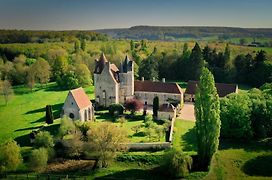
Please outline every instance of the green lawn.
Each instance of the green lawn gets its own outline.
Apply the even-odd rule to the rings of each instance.
[[[257,179],[255,180],[264,179],[271,179],[272,175],[272,150],[265,146],[261,143],[257,142],[230,142],[222,141],[220,147],[220,149],[213,159],[210,172],[205,179]]]
[[[61,91],[57,90],[55,83],[49,83],[46,88],[35,88],[33,92],[31,92],[26,88],[22,86],[18,86],[14,88],[14,95],[10,101],[9,101],[7,106],[5,106],[3,98],[0,98],[0,124],[1,122],[0,131],[0,142],[1,142],[10,138],[15,139],[21,142],[21,140],[26,139],[31,131],[39,128],[45,125],[45,113],[44,109],[46,105],[50,104],[52,106],[55,117],[58,117],[62,106],[69,91]],[[51,128],[51,132],[56,130],[60,120],[56,120],[49,128]],[[85,89],[89,96],[93,99],[93,87],[88,87],[90,88]]]
[[[144,118],[142,117],[142,113],[137,113],[136,112],[135,117],[133,120],[132,118],[126,119],[126,121],[122,126],[120,123],[116,122],[113,122],[117,125],[121,127],[127,132],[130,143],[131,142],[139,143],[140,142],[165,142],[165,137],[164,135],[159,139],[155,137],[154,137],[150,139],[148,137],[145,133],[145,130],[147,130],[143,127],[142,126],[137,134],[133,129],[133,127],[140,125],[143,125],[144,121]],[[112,117],[108,114],[108,111],[100,111],[96,113],[96,122],[108,121],[112,122],[114,121]],[[125,114],[129,114],[131,112],[125,112]],[[154,133],[153,133],[154,135],[156,134]]]
[[[67,95],[68,91],[58,91],[55,86],[55,83],[51,83],[45,88],[36,88],[34,92],[30,92],[25,88],[21,86],[14,88],[15,94],[6,107],[2,98],[0,101],[0,119],[1,123],[0,130],[0,142],[14,137],[20,144],[24,146],[23,142],[27,140],[29,132],[44,125],[44,109],[45,105],[49,104],[53,105],[54,113],[57,117]],[[187,179],[202,179],[205,175],[207,179],[271,179],[272,175],[272,151],[271,145],[269,148],[260,142],[229,142],[221,139],[219,151],[214,157],[209,173],[205,172],[192,172]],[[159,164],[144,164],[140,162],[123,162],[115,161],[109,168],[86,172],[75,172],[75,175],[81,176],[81,175],[92,178],[108,179],[109,178],[135,178],[142,179],[146,178],[151,179],[166,179],[156,174],[155,169]],[[180,148],[186,153],[193,155],[197,152],[195,131],[194,130],[194,122],[177,119],[175,123],[173,146],[176,148]],[[128,129],[131,136],[134,132],[130,128],[143,122],[143,118],[138,120],[129,120],[124,124],[124,128]],[[53,124],[45,128],[53,134],[57,132],[59,121],[58,119]],[[165,151],[153,152],[130,152],[131,154],[146,155],[162,155]],[[93,86],[85,89],[90,98],[93,98]],[[96,116],[98,121],[109,120],[110,116]],[[140,142],[141,138],[146,139],[146,137],[132,138],[132,142]],[[30,150],[30,147],[23,147],[22,153]]]

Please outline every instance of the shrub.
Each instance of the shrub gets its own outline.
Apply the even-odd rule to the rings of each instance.
[[[251,107],[250,109],[251,104],[249,99],[247,95],[245,94],[232,94],[220,100],[220,106],[221,112],[220,114],[222,126],[221,124],[221,137],[234,138],[240,139],[242,138],[247,139],[252,137],[251,119],[250,120],[251,114]]]
[[[165,158],[165,162],[164,167],[165,165],[166,170],[172,177],[177,178],[186,177],[189,173],[190,169],[191,171],[193,161],[191,157],[188,155],[186,155],[179,150],[176,150],[174,149],[172,150],[166,154]]]
[[[81,138],[80,134],[73,134],[71,139],[65,139],[57,141],[55,147],[54,145],[55,152],[56,150],[56,155],[57,157],[68,158],[79,158],[83,153],[83,144],[84,144]]]
[[[83,137],[82,136],[82,140],[87,141],[87,133],[90,128],[91,124],[91,122],[83,122],[79,120],[77,120],[76,122],[75,120],[75,125],[77,129],[79,129]]]
[[[121,117],[117,119],[117,122],[121,124],[121,128],[122,127],[124,126],[122,125],[128,121],[124,118],[126,117]]]
[[[145,123],[153,121],[153,119],[151,115],[147,115],[146,117],[145,115],[144,122]]]
[[[252,124],[251,124],[254,135],[254,137],[263,138],[267,137],[272,135],[271,131],[272,127],[271,114],[272,110],[272,96],[266,95],[265,96],[265,92],[263,92],[257,89],[253,89],[248,92],[252,104],[252,108],[251,117]]]
[[[0,174],[8,170],[16,170],[18,166],[22,161],[21,155],[20,152],[20,148],[15,141],[11,141],[4,143],[0,145]]]
[[[134,99],[130,99],[126,101],[124,105],[126,109],[127,110],[131,111],[131,114],[133,114],[137,111],[138,111],[143,108],[143,106],[142,102],[138,101],[140,100]]]
[[[161,163],[163,159],[163,155],[158,155],[150,154],[144,153],[146,154],[137,154],[127,153],[123,153],[117,156],[117,161],[124,162],[137,162],[145,164],[156,164],[156,165]]]
[[[111,116],[115,116],[116,117],[123,114],[124,108],[121,104],[113,104],[109,106],[109,113]]]
[[[76,129],[76,127],[73,121],[72,119],[71,121],[71,119],[67,117],[63,117],[61,120],[59,131],[59,136],[62,138],[66,135],[75,133]]]
[[[43,147],[46,148],[52,148],[54,146],[54,142],[53,138],[48,131],[40,131],[36,136],[34,142],[34,146],[37,148]]]
[[[41,148],[37,149],[34,149],[31,153],[30,157],[29,158],[29,166],[32,170],[36,171],[40,171],[44,169],[47,165],[48,159],[48,152],[46,148]]]

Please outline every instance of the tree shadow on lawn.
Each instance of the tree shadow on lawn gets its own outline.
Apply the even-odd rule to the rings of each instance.
[[[65,103],[61,103],[57,104],[51,105],[52,107],[52,111],[55,113],[55,112],[59,112],[59,114],[55,114],[57,115],[59,116],[59,115],[61,111],[61,109],[64,104]],[[42,108],[41,108],[29,111],[24,114],[32,114],[36,113],[45,112],[45,107],[44,107]]]
[[[197,145],[196,130],[195,128],[190,128],[192,129],[188,129],[190,130],[181,136],[181,140],[186,141],[184,142],[186,143],[182,142],[184,152],[185,151],[197,151]]]
[[[259,156],[246,162],[243,166],[242,168],[243,172],[251,176],[259,176],[272,177],[272,155],[262,155],[264,156]]]
[[[108,113],[97,113],[96,116],[96,120],[106,120],[107,121],[114,122],[116,118],[119,118],[117,117],[113,117]]]
[[[19,131],[32,130],[36,130],[42,127],[42,125],[34,127],[22,128],[15,130],[15,132]]]
[[[145,132],[141,131],[142,132],[134,133],[133,136],[136,137],[145,137],[146,136]]]
[[[30,136],[29,133],[24,135],[14,138],[16,139],[14,139],[21,147],[24,146],[31,146],[30,140]],[[58,133],[60,124],[54,124],[52,125],[47,126],[43,126],[40,128],[39,129],[43,131],[49,131],[51,135],[56,136]],[[30,130],[32,129],[28,129],[26,128],[23,130]],[[34,128],[40,127],[38,125],[37,127]],[[18,131],[20,131],[19,129]]]
[[[167,177],[160,172],[158,167],[153,169],[146,169],[148,170],[142,169],[131,169],[117,172],[106,175],[101,177],[95,178],[96,180],[117,179],[148,179],[153,180],[151,179],[158,180],[165,180],[170,178],[168,177]]]
[[[32,89],[34,90],[31,90],[23,85],[19,85],[21,86],[14,86],[13,88],[14,94],[19,95],[29,94],[35,92],[39,91],[40,90],[44,88],[42,87],[36,87]]]
[[[128,122],[141,121],[143,121],[144,120],[144,116],[142,115],[138,115],[124,114],[124,115]]]
[[[50,84],[45,87],[44,90],[47,91],[56,91],[54,92],[59,91],[65,91],[65,89],[60,88],[55,82],[54,84]]]
[[[31,146],[30,139],[30,138],[29,134],[27,134],[17,137],[14,139],[21,147],[26,146]]]
[[[260,152],[264,150],[271,150],[272,148],[272,139],[268,140],[270,141],[270,143],[268,142],[257,140],[240,140],[228,139],[224,139],[220,138],[219,149],[219,150],[234,149],[244,149],[245,151],[252,152],[252,151],[256,152]]]

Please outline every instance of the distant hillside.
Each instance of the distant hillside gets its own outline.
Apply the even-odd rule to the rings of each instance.
[[[164,26],[134,26],[130,28],[118,29],[107,29],[93,30],[96,32],[104,33],[114,38],[119,39],[132,39],[137,40],[141,39],[156,40],[163,40],[170,41],[192,39],[203,40],[211,38],[214,39],[214,38],[225,39],[234,38],[239,37],[239,38],[243,37],[268,38],[272,38],[272,28],[247,28],[225,27],[208,27],[194,26],[174,27],[168,26],[170,27]]]
[[[108,40],[108,39],[107,35],[95,32],[89,31],[68,30],[66,31],[48,31],[42,30],[38,31],[28,30],[1,30],[0,28],[0,44],[9,43],[33,43],[54,42],[74,42],[76,38],[77,39],[83,39],[91,41],[99,40],[103,41]]]

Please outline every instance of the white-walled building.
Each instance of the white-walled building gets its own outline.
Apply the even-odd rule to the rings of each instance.
[[[72,119],[73,120],[77,120],[86,121],[93,120],[94,118],[94,109],[91,102],[89,98],[83,89],[84,88],[76,88],[78,89],[70,90],[65,101],[62,111],[62,116],[66,116]]]

